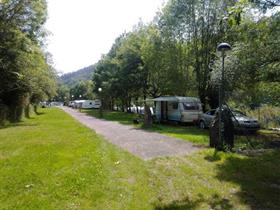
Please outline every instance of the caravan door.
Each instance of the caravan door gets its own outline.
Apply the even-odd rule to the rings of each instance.
[[[168,115],[168,120],[177,121],[181,121],[181,114],[179,106],[180,103],[178,102],[168,102],[167,105],[168,103],[168,107],[167,111]]]

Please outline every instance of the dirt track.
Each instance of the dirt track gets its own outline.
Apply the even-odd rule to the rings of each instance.
[[[178,139],[166,136],[158,133],[145,131],[131,126],[121,124],[117,122],[108,121],[95,118],[67,107],[61,108],[67,113],[80,122],[93,130],[97,133],[101,135],[110,142],[139,157],[142,159],[146,160],[158,157],[167,156],[178,156],[187,155],[200,149],[192,144],[192,143]]]

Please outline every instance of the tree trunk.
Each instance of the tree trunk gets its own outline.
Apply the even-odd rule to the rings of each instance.
[[[8,110],[6,106],[1,106],[0,104],[0,126],[4,125],[6,120],[7,120],[7,116]]]
[[[21,106],[11,106],[10,108],[9,106],[8,120],[11,122],[16,123],[14,122],[19,122],[21,119],[23,111],[23,107]]]
[[[37,107],[37,105],[32,106],[34,107],[34,112],[38,115],[39,115]]]
[[[24,108],[24,114],[25,118],[30,118],[30,106],[28,103]]]
[[[144,114],[144,126],[146,127],[150,127],[152,124],[152,118],[150,108],[149,106],[145,105]]]

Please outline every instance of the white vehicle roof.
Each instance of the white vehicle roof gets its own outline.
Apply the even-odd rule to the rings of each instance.
[[[164,97],[160,97],[156,98],[150,100],[152,101],[156,101],[161,102],[159,101],[175,102],[200,102],[200,100],[198,98],[194,97],[189,97],[173,96],[162,96]]]
[[[85,100],[75,100],[74,103],[81,103],[85,102]]]

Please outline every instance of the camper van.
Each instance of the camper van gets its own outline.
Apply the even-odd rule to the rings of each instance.
[[[155,102],[155,115],[158,121],[173,121],[191,123],[197,123],[199,119],[201,114],[203,113],[201,103],[199,99],[194,97],[188,97],[172,96],[169,96],[165,97],[161,97],[153,99],[151,100]]]
[[[101,104],[100,100],[96,99],[97,100],[75,100],[74,103],[73,108],[82,108],[87,109],[96,108],[96,109],[100,108]]]

